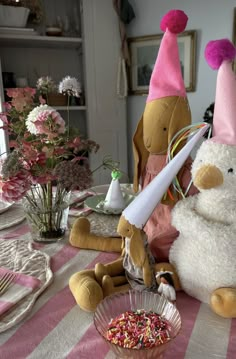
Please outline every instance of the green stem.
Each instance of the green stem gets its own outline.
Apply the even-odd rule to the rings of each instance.
[[[67,121],[68,129],[67,136],[69,139],[70,135],[70,124],[69,109],[70,99],[70,95],[67,95]]]
[[[47,185],[47,207],[46,207],[48,211],[48,220],[49,230],[51,231],[53,227],[52,222],[52,206],[53,202],[52,193],[52,182],[49,182]]]

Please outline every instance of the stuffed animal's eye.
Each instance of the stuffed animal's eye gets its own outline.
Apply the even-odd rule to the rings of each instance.
[[[166,131],[168,129],[165,127],[164,126],[163,131]]]
[[[233,168],[229,168],[231,169],[228,169],[228,173],[233,173]]]

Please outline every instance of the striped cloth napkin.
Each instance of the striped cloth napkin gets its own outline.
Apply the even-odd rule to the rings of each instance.
[[[16,275],[12,282],[10,286],[2,295],[0,293],[0,315],[1,315],[7,311],[14,306],[14,305],[41,285],[41,281],[38,278],[21,273],[16,273]],[[7,273],[12,273],[12,271],[3,267],[0,267],[0,277]]]
[[[87,192],[78,192],[76,191],[72,194],[76,197],[72,200],[72,204],[70,206],[69,212],[69,216],[79,217],[80,216],[86,216],[93,212],[93,210],[87,207],[85,207],[83,206],[83,202],[89,197],[96,195],[98,193],[86,191]],[[79,206],[80,204],[81,202],[81,206]]]

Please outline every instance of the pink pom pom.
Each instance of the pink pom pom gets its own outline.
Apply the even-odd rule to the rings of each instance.
[[[165,32],[167,28],[170,32],[177,34],[183,32],[185,29],[188,19],[187,15],[181,10],[170,10],[162,19],[160,25],[161,30]]]
[[[232,42],[230,40],[226,39],[223,39],[219,40],[211,41],[206,45],[205,52],[205,57],[207,62],[212,69],[218,69],[224,60],[225,61],[233,61],[236,56],[236,49]]]

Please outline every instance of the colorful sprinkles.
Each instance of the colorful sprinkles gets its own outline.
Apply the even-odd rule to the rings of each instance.
[[[127,311],[123,313],[111,320],[108,326],[106,333],[106,339],[112,343],[120,346],[126,348],[138,349],[151,348],[167,342],[171,339],[171,327],[170,323],[159,315],[152,311],[147,312],[143,308],[135,311]]]

